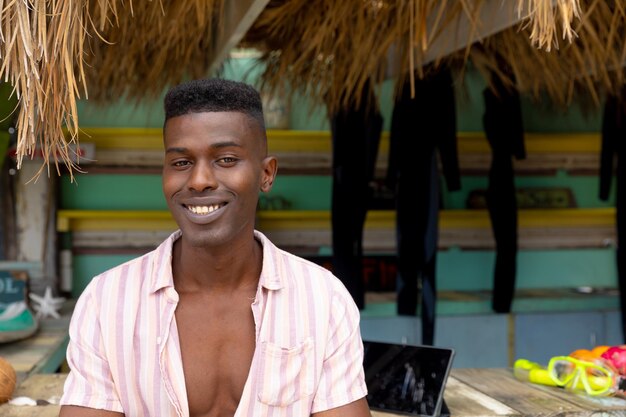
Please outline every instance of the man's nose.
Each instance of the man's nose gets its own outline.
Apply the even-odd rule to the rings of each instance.
[[[217,184],[215,175],[211,166],[207,163],[196,163],[193,169],[188,182],[188,188],[191,190],[200,192],[209,189],[213,189],[217,188]]]

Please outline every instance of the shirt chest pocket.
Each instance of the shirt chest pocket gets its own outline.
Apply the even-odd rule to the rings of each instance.
[[[262,403],[272,406],[286,406],[302,398],[313,394],[315,384],[314,371],[314,357],[313,340],[309,338],[294,347],[285,348],[268,342],[261,343],[261,360],[258,378],[258,398]]]

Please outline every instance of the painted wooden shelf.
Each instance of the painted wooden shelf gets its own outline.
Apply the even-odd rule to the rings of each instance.
[[[154,170],[162,165],[163,155],[162,130],[157,128],[85,128],[78,139],[84,145],[89,144],[95,148],[95,156],[93,161],[83,160],[82,162],[90,171],[94,169],[130,167]],[[516,171],[521,174],[565,170],[577,173],[592,173],[598,170],[601,144],[599,133],[551,133],[547,134],[527,133],[524,138],[528,157],[524,160],[514,162]],[[278,157],[282,174],[329,174],[332,160],[332,143],[329,131],[321,131],[267,130],[269,152]],[[464,174],[482,174],[488,169],[491,158],[491,151],[483,132],[458,132],[459,165]],[[386,170],[389,145],[389,132],[383,132],[378,155],[377,172],[380,176]]]
[[[87,210],[59,210],[57,220],[57,231],[62,232],[72,232],[73,244],[80,247],[148,247],[157,245],[167,234],[176,229],[176,225],[168,211],[109,211]],[[615,210],[611,208],[594,208],[590,209],[528,209],[519,211],[519,248],[586,248],[615,246]],[[265,233],[281,247],[300,253],[310,253],[331,245],[330,211],[260,211],[257,216],[257,228]],[[494,247],[490,221],[486,210],[442,210],[439,217],[439,247],[443,249],[453,247],[472,249],[489,249]],[[395,252],[395,211],[369,211],[364,232],[364,247],[366,251],[381,252]]]
[[[81,230],[107,230],[123,228],[138,229],[171,229],[176,227],[169,210],[59,210],[57,214],[57,230],[61,232]],[[519,211],[519,228],[538,227],[574,227],[615,226],[615,208],[594,208],[584,209],[576,208],[574,209],[527,209]],[[330,227],[330,212],[323,210],[276,210],[274,211],[261,211],[257,213],[258,227],[265,229],[313,229]],[[490,221],[486,210],[441,210],[439,214],[439,229],[466,228],[490,228]],[[395,221],[395,211],[387,210],[373,210],[368,213],[365,229],[384,228],[393,228]]]
[[[86,128],[81,130],[79,138],[81,142],[94,143],[98,149],[114,149],[163,150],[162,135],[162,129],[156,128]],[[600,151],[600,134],[596,132],[587,133],[525,133],[526,148],[528,153],[588,153]],[[270,151],[283,152],[332,152],[331,136],[329,131],[312,131],[276,130],[268,129],[267,134]],[[458,132],[458,149],[460,153],[490,153],[490,149],[483,132]],[[389,132],[382,132],[380,151],[387,152],[389,148]]]

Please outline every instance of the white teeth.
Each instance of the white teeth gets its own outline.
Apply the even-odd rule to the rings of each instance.
[[[188,209],[195,214],[208,214],[220,208],[220,205],[216,204],[217,205],[203,206],[187,206]]]

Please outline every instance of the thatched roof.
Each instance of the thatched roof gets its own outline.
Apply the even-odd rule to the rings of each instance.
[[[79,167],[72,160],[79,129],[76,103],[78,98],[88,98],[102,104],[125,96],[138,99],[153,98],[159,95],[167,85],[178,82],[184,77],[200,77],[205,75],[214,55],[212,40],[218,32],[224,0],[159,0],[138,2],[113,0],[38,1],[32,0],[14,0],[6,3],[0,11],[0,56],[2,60],[1,75],[12,84],[19,99],[17,126],[18,133],[17,162],[19,167],[24,156],[31,158],[40,147],[45,161],[42,170],[54,165],[59,173],[60,165],[66,165],[70,173]],[[69,140],[65,137],[64,128],[69,132]]]
[[[626,60],[626,3],[622,0],[611,1],[599,0],[582,0],[581,5],[582,10],[580,19],[574,19],[572,27],[577,36],[570,42],[560,42],[559,48],[548,51],[536,48],[528,40],[529,28],[511,28],[495,35],[472,47],[469,54],[471,63],[486,74],[495,74],[501,78],[507,79],[520,91],[536,98],[549,97],[552,102],[564,106],[570,104],[575,96],[599,106],[602,95],[621,90],[624,80],[624,67]],[[511,81],[508,75],[500,71],[502,61],[506,62],[512,71],[515,81]],[[561,30],[557,27],[558,32],[555,40],[559,39]]]
[[[378,82],[393,73],[398,81],[415,72],[419,77],[425,64],[463,66],[470,58],[480,70],[510,79],[510,75],[498,71],[502,60],[509,63],[519,91],[536,93],[545,92],[558,102],[567,102],[577,88],[582,87],[596,99],[603,89],[611,89],[623,82],[621,66],[624,61],[624,0],[606,1],[580,0],[522,0],[506,2],[488,0],[264,0],[267,4],[252,26],[243,43],[263,50],[263,86],[268,90],[301,91],[335,109],[351,101],[368,81]],[[215,39],[226,16],[224,0],[158,0],[138,2],[114,0],[37,1],[33,0],[12,0],[0,8],[0,73],[14,86],[19,98],[17,163],[40,147],[48,163],[76,168],[71,161],[69,145],[76,140],[78,130],[77,97],[104,102],[123,97],[134,99],[158,96],[164,88],[186,77],[204,76],[215,59]],[[484,25],[482,10],[490,3],[512,8],[523,20],[512,28],[483,40],[477,47],[469,45],[458,54],[433,53],[433,45],[450,35],[462,16],[469,25],[469,39],[478,38]],[[62,134],[65,126],[69,132],[69,140]],[[246,1],[228,0],[238,4]]]
[[[462,72],[469,61],[488,78],[495,76],[522,92],[538,97],[547,96],[558,104],[566,105],[571,102],[574,92],[581,90],[597,103],[602,90],[616,90],[623,82],[622,70],[626,49],[624,1],[582,0],[579,5],[574,1],[537,1],[501,2],[501,7],[509,7],[517,13],[527,13],[530,17],[508,29],[474,43],[453,54],[438,55],[429,48],[443,37],[455,34],[450,28],[463,15],[470,23],[472,31],[478,33],[486,22],[480,20],[485,1],[451,1],[429,0],[396,1],[328,0],[273,0],[267,7],[248,34],[247,41],[266,52],[262,59],[265,69],[261,77],[265,88],[274,91],[292,87],[326,105],[331,111],[359,95],[368,79],[377,83],[383,81],[392,71],[399,86],[406,76],[423,76],[425,70],[436,70],[439,65],[447,65]],[[508,64],[512,73],[503,71],[503,64]],[[437,16],[434,20],[425,21],[427,16]]]

